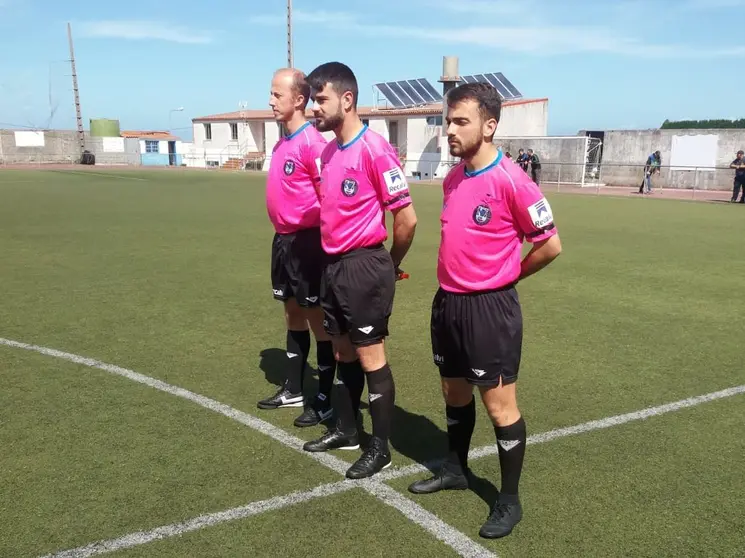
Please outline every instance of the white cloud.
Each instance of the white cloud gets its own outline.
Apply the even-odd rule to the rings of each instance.
[[[133,40],[158,40],[188,44],[206,44],[212,42],[212,37],[204,32],[191,30],[185,27],[152,21],[122,20],[106,20],[102,21],[92,21],[84,22],[78,26],[82,36],[101,38],[115,38]]]
[[[649,44],[638,38],[620,34],[609,27],[599,26],[547,25],[475,26],[437,28],[439,27],[385,25],[362,23],[354,14],[346,13],[309,12],[298,11],[294,13],[294,23],[311,23],[319,26],[332,27],[345,26],[345,31],[361,35],[377,37],[386,36],[402,39],[414,39],[442,43],[477,45],[502,50],[542,56],[588,52],[604,53],[655,59],[692,58],[696,59],[740,56],[745,55],[745,46],[712,46],[698,47],[687,44]],[[251,22],[266,25],[276,25],[284,22],[285,18],[278,16],[255,16]],[[483,0],[468,0],[460,3],[463,10],[480,8]],[[706,0],[712,2],[741,1],[745,0]],[[510,9],[511,4],[504,3],[500,9]]]

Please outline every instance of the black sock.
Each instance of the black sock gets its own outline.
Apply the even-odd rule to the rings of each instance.
[[[456,459],[465,475],[467,470],[468,456],[471,440],[475,425],[475,401],[473,397],[468,405],[461,407],[457,407],[446,405],[447,428],[449,445],[450,459]]]
[[[348,433],[356,432],[357,428],[357,414],[359,410],[361,395],[364,387],[365,377],[359,360],[350,363],[338,362],[337,377],[338,377],[336,402],[334,406],[337,412],[337,428],[343,432]]]
[[[395,397],[395,386],[390,367],[387,363],[385,366],[378,370],[366,374],[367,378],[369,398],[370,412],[373,428],[373,436],[382,439],[387,448],[387,442],[390,437],[392,420],[394,411]]]
[[[334,355],[333,347],[331,341],[318,341],[316,346],[319,383],[318,398],[325,404],[329,404],[331,399],[331,393],[335,376],[336,362]]]
[[[310,348],[310,334],[308,330],[299,331],[295,330],[287,330],[287,354],[289,362],[286,383],[286,388],[294,394],[302,392],[304,373]]]
[[[494,426],[497,439],[502,482],[500,493],[500,501],[505,495],[507,501],[517,501],[518,493],[518,486],[522,469],[526,443],[526,425],[522,416],[516,423],[505,427]]]

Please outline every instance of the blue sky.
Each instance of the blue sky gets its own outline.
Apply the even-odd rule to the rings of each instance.
[[[572,134],[581,129],[657,128],[664,119],[740,118],[745,100],[745,0],[422,0],[335,0],[295,0],[295,65],[307,71],[328,60],[340,60],[354,68],[360,82],[362,105],[373,102],[372,83],[425,76],[434,83],[440,75],[443,55],[459,55],[461,74],[502,71],[528,97],[549,97],[549,134]],[[286,62],[284,25],[285,1],[171,0],[92,1],[88,0],[0,0],[0,125],[71,128],[75,125],[67,50],[66,21],[73,26],[84,122],[96,117],[119,118],[123,129],[167,129],[170,109],[183,106],[185,111],[172,114],[172,127],[188,138],[191,117],[234,110],[244,101],[251,108],[266,108],[271,73]]]

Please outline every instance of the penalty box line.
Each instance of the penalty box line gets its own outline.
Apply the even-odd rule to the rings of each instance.
[[[374,480],[354,481],[348,480],[322,485],[307,491],[297,492],[194,518],[184,522],[172,524],[106,541],[102,541],[48,556],[64,558],[85,557],[139,545],[225,522],[251,516],[360,487],[395,508],[437,537],[443,536],[439,519],[382,482],[422,473],[436,468],[442,461],[436,460],[379,473]],[[125,376],[136,381],[181,397],[186,393],[198,399],[186,398],[249,426],[275,438],[279,430],[282,444],[302,452],[302,441],[280,429],[252,416],[205,397],[123,368],[57,350],[0,338],[0,344],[33,351]],[[528,437],[527,444],[531,445],[642,420],[709,402],[745,393],[745,384],[677,401],[536,434]],[[305,455],[316,459],[326,466],[342,474],[349,464],[328,454],[309,454],[303,451]],[[469,453],[470,460],[498,454],[498,447],[494,444],[473,449]],[[470,554],[475,550],[469,545],[462,545],[458,536],[448,544],[464,555],[480,556],[485,554]],[[176,391],[164,390],[150,382],[164,385]],[[247,424],[240,415],[253,419]],[[264,425],[273,433],[264,432]],[[233,417],[226,410],[238,414]],[[142,383],[138,378],[150,380]],[[208,406],[205,401],[218,407]]]
[[[0,345],[26,350],[72,362],[124,377],[139,383],[193,402],[203,407],[225,416],[262,433],[290,448],[316,461],[341,475],[345,475],[350,464],[328,453],[310,453],[303,450],[304,441],[269,423],[254,416],[207,397],[125,368],[78,355],[61,351],[47,347],[25,343],[0,337]],[[396,509],[411,521],[421,527],[465,558],[496,558],[496,554],[488,550],[466,535],[383,483],[382,479],[366,479],[356,484],[387,505]],[[110,551],[102,550],[88,556]]]

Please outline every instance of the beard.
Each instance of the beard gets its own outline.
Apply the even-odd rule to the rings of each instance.
[[[338,128],[342,125],[344,120],[344,116],[341,109],[335,114],[326,116],[322,119],[316,119],[316,128],[321,132],[325,132],[332,131]]]
[[[461,140],[457,144],[448,146],[451,156],[458,157],[462,159],[468,159],[477,154],[481,146],[484,143],[482,138],[478,138],[465,142]]]

